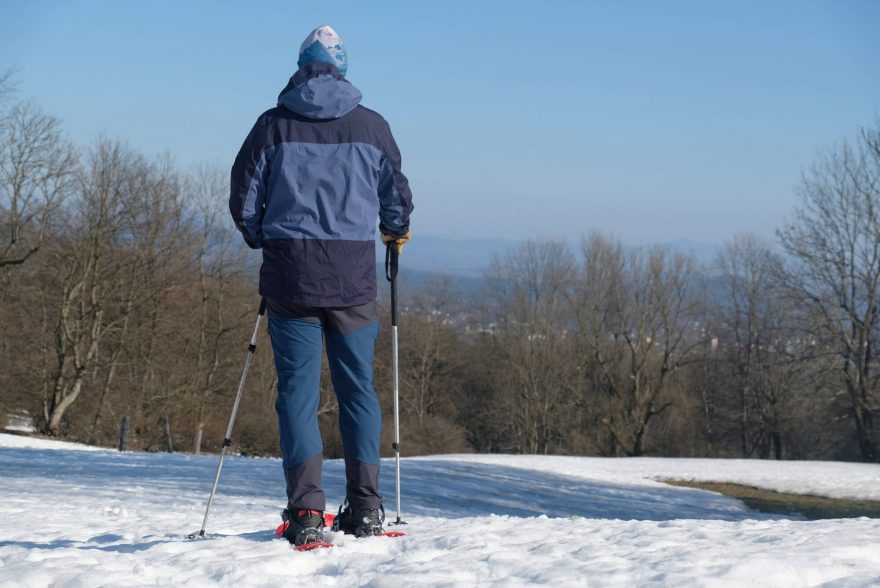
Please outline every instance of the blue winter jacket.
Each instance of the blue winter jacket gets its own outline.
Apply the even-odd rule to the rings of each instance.
[[[375,232],[377,218],[381,232],[394,236],[406,235],[413,206],[407,179],[401,172],[401,157],[387,122],[377,113],[358,104],[363,96],[328,63],[314,62],[299,69],[279,96],[278,106],[261,114],[237,155],[231,174],[230,213],[248,245],[263,250],[263,262],[260,273],[260,294],[268,298],[307,306],[339,307],[363,304],[376,299]]]

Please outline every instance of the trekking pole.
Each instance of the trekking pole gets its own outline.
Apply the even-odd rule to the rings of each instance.
[[[200,531],[189,535],[188,539],[204,538],[209,514],[214,499],[227,449],[232,443],[232,431],[252,359],[256,350],[256,340],[260,324],[266,310],[266,300],[262,298],[259,308],[256,323],[247,351],[244,367],[233,406],[225,436],[223,442],[219,460],[203,521]]]
[[[399,413],[398,341],[397,322],[397,293],[396,282],[398,270],[398,258],[399,254],[396,243],[391,242],[387,244],[385,265],[386,277],[390,283],[391,293],[392,352],[393,384],[394,430],[394,441],[392,445],[396,456],[396,506],[397,516],[394,525],[406,524],[401,518],[400,463],[400,436]]]

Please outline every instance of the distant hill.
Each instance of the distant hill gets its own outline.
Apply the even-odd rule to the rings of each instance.
[[[404,256],[401,257],[401,265],[409,271],[414,270],[473,278],[480,277],[494,256],[505,252],[517,246],[520,241],[500,239],[469,239],[459,240],[439,237],[417,236],[406,246]],[[377,258],[384,263],[384,249],[377,247]]]
[[[658,245],[667,246],[674,251],[680,253],[693,255],[700,263],[709,263],[713,261],[715,257],[722,249],[723,245],[716,243],[701,242],[685,239],[664,243]]]
[[[522,241],[510,239],[464,239],[460,240],[440,237],[416,236],[411,243],[406,246],[404,255],[401,259],[402,266],[408,272],[417,271],[471,278],[480,278],[495,255],[502,255],[518,246]],[[668,247],[676,252],[693,254],[699,262],[710,262],[721,248],[719,244],[698,242],[684,239],[678,241],[659,244]],[[573,253],[578,254],[579,242],[570,241],[569,245]],[[384,249],[377,247],[377,260],[384,262]]]

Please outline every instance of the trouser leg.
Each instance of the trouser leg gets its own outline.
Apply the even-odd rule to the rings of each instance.
[[[381,430],[381,410],[373,385],[373,371],[372,367],[379,324],[375,318],[375,304],[347,309],[328,309],[328,326],[326,336],[326,343],[331,376],[339,407],[339,421],[345,456],[347,485],[347,498],[352,505],[361,510],[378,509],[381,503],[378,484],[379,464],[379,441]]]
[[[346,489],[346,495],[350,503],[361,511],[374,509],[378,509],[382,502],[382,498],[379,494],[378,482],[379,468],[379,463],[367,463],[354,458],[346,457],[345,462],[347,484]]]
[[[283,318],[272,313],[270,308],[269,321],[269,333],[273,350],[278,379],[278,393],[275,406],[279,421],[280,438],[289,508],[325,510],[325,496],[321,485],[322,451],[323,447],[317,418],[320,396],[320,381],[323,329],[320,323],[305,319]]]

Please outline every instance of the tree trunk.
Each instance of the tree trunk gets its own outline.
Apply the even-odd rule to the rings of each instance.
[[[53,402],[53,406],[49,416],[47,427],[49,434],[53,436],[59,436],[61,433],[61,423],[65,412],[79,396],[82,388],[82,373],[78,373],[70,390],[67,394],[56,403]]]
[[[873,414],[863,407],[855,412],[855,419],[857,431],[857,439],[862,460],[868,463],[878,462],[878,456],[876,444],[874,438],[874,423]]]
[[[203,433],[204,422],[200,420],[197,424],[193,442],[193,453],[198,454],[200,453]]]
[[[203,435],[205,415],[205,404],[203,400],[199,406],[193,441],[193,453],[200,454]]]
[[[782,442],[780,434],[775,431],[770,434],[772,448],[775,460],[782,460]]]

